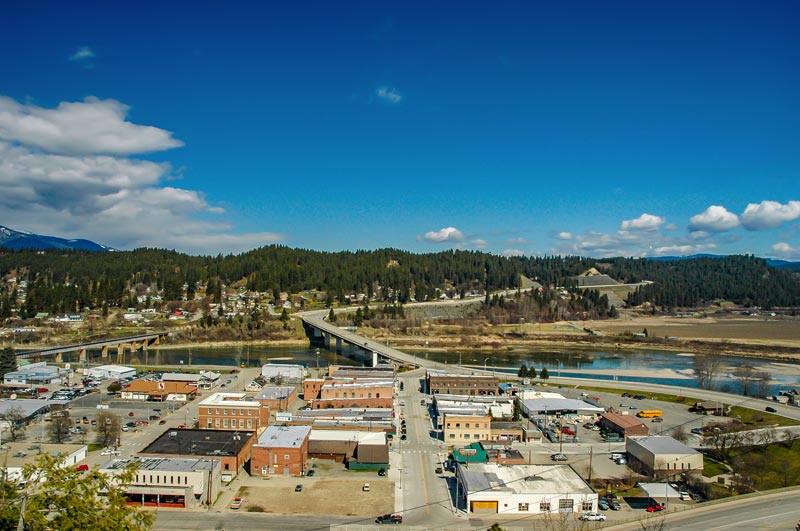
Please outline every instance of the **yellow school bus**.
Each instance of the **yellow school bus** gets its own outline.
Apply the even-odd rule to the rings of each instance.
[[[661,417],[663,413],[662,410],[642,410],[637,413],[637,417],[644,418],[650,418]]]

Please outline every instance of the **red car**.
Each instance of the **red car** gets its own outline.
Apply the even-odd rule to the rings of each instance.
[[[89,465],[87,464],[80,464],[82,465],[78,465],[75,469],[77,471],[88,471],[89,469]]]
[[[163,419],[159,421],[159,425],[161,425],[166,424],[166,420],[164,419]]]
[[[561,429],[562,433],[568,435],[575,435],[575,431],[573,429],[566,427]]]
[[[664,507],[660,504],[656,503],[655,504],[648,506],[646,509],[647,512],[656,512],[663,511]]]
[[[134,412],[129,412],[129,417],[133,417],[135,416]]]
[[[176,427],[179,429],[185,429],[188,427],[184,424],[181,424]]]

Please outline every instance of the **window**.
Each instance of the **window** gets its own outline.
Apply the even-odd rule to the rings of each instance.
[[[465,423],[465,428],[469,429],[470,427],[470,423]]]
[[[582,512],[589,512],[593,510],[594,509],[592,501],[583,501],[581,507]]]
[[[217,418],[215,420],[215,427],[220,427],[220,420],[221,419]]]
[[[474,434],[473,438],[476,440],[480,440],[480,434],[476,434],[478,433]]]
[[[470,439],[470,434],[464,434],[463,437],[465,439]]]
[[[450,440],[451,439],[455,439],[455,434],[451,433],[449,435]]]
[[[249,419],[247,421],[247,429],[252,428],[252,421],[253,420]]]
[[[456,423],[456,428],[460,428],[461,426],[461,424],[460,423]]]
[[[268,467],[264,466],[262,466],[261,469],[262,475],[263,475],[267,474],[268,470]]]
[[[541,501],[540,504],[539,508],[540,512],[549,512],[551,509],[551,505],[549,501]]]
[[[231,422],[231,426],[232,428],[236,428],[237,423],[236,419],[232,419]]]
[[[223,427],[226,428],[228,427],[228,419],[226,418],[224,419],[223,420]]]
[[[519,503],[518,506],[518,511],[523,512],[528,512],[529,510],[529,504],[527,503]]]
[[[223,414],[226,415],[228,415],[228,410],[227,408],[223,410]]]
[[[207,429],[211,429],[212,427],[212,421],[209,419],[207,422]]]
[[[290,454],[285,454],[284,456],[284,460],[286,461],[290,460],[291,457]]]
[[[559,502],[559,512],[572,512],[573,510],[573,500],[571,499],[560,499]]]
[[[215,413],[216,414],[218,415],[220,412],[219,408],[216,408]]]
[[[212,413],[212,409],[210,408],[208,408],[208,411],[207,411],[210,416]]]
[[[240,408],[239,413],[242,417],[244,415],[244,411],[245,410],[241,409]]]

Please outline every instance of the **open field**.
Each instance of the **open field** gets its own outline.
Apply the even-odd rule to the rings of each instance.
[[[592,329],[608,334],[639,333],[646,328],[650,337],[677,338],[683,340],[694,340],[740,342],[800,347],[800,320],[787,318],[737,317],[680,318],[674,317],[638,317],[630,319],[623,319],[600,321],[587,321],[579,324]]]
[[[246,499],[242,509],[246,511],[282,514],[321,514],[320,507],[327,514],[337,516],[361,516],[373,518],[377,515],[394,512],[394,483],[387,481],[373,481],[369,478],[370,492],[362,492],[363,479],[326,479],[276,478],[277,481],[270,480],[262,486],[242,486],[236,495]],[[302,492],[295,492],[295,484],[303,484]]]

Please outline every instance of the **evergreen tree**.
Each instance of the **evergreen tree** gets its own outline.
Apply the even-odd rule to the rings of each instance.
[[[546,367],[543,367],[541,371],[539,377],[544,381],[548,380],[549,378],[549,373]]]
[[[8,347],[0,351],[0,379],[10,372],[16,371],[18,366],[17,359],[14,349],[10,347]]]
[[[336,313],[335,313],[333,308],[331,308],[328,315],[328,320],[329,322],[334,323],[338,320],[337,319]]]
[[[528,373],[528,377],[532,379],[534,379],[537,377],[537,373],[535,367],[531,366],[529,369]]]
[[[518,372],[518,377],[523,378],[524,378],[528,377],[529,371],[527,365],[523,363],[520,368]]]

